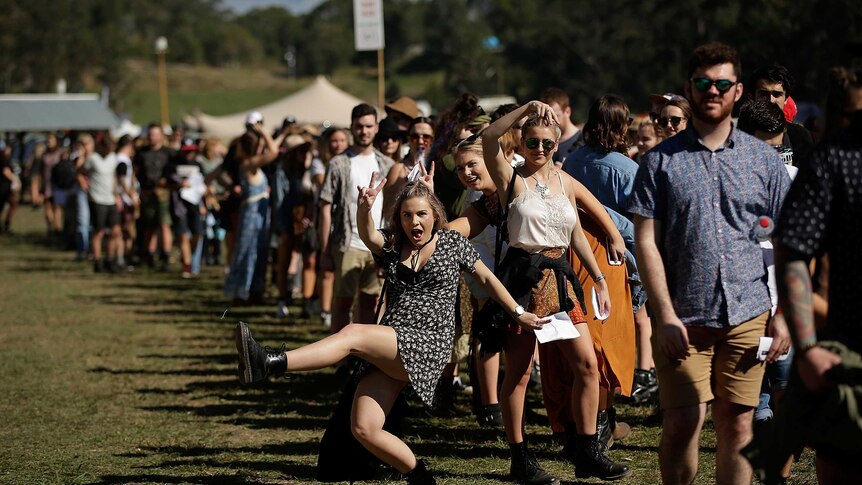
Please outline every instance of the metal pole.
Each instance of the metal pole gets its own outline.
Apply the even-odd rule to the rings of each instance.
[[[381,110],[385,105],[385,94],[384,53],[384,49],[378,49],[378,106]]]
[[[167,78],[166,69],[165,52],[158,52],[158,64],[159,84],[160,98],[161,120],[161,124],[163,128],[170,126]]]

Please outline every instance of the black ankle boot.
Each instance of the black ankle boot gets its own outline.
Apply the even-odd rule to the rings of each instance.
[[[617,480],[629,475],[631,472],[627,466],[613,462],[605,456],[603,446],[599,439],[597,433],[592,435],[576,435],[574,462],[575,466],[575,473],[577,478],[585,478],[596,477],[603,480]]]
[[[417,460],[417,464],[415,468],[406,474],[405,473],[404,477],[409,485],[436,485],[436,481],[431,473],[427,468],[424,460]]]
[[[480,408],[476,412],[476,416],[477,422],[480,426],[485,427],[500,428],[503,424],[503,422],[500,405],[498,404],[490,404],[488,405],[480,405]]]
[[[287,359],[284,345],[278,350],[262,346],[253,339],[246,323],[240,321],[235,328],[235,335],[236,345],[239,357],[239,378],[241,383],[248,384],[264,380],[271,376],[283,376],[287,369]]]
[[[603,410],[598,412],[597,416],[596,431],[598,439],[602,446],[602,451],[605,452],[612,446],[614,441],[608,412]]]
[[[509,444],[512,457],[511,460],[510,475],[511,479],[519,483],[530,485],[549,485],[559,483],[557,479],[547,472],[539,465],[534,456],[528,449],[526,442],[514,444]]]

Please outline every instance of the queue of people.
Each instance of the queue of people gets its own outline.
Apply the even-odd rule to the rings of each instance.
[[[96,271],[125,272],[131,263],[170,271],[174,240],[179,242],[181,276],[194,278],[203,263],[227,264],[224,293],[234,305],[267,304],[268,280],[277,286],[276,316],[288,319],[301,297],[301,319],[318,314],[331,335],[295,350],[264,348],[246,323],[234,329],[242,384],[332,366],[357,378],[350,432],[367,450],[415,484],[436,483],[430,465],[383,425],[396,399],[407,387],[430,409],[450,406],[461,362],[470,361],[476,421],[482,426],[502,427],[511,453],[509,477],[520,484],[554,484],[559,478],[544,469],[529,446],[525,423],[527,386],[539,374],[550,427],[577,478],[622,479],[633,471],[612,457],[611,446],[633,432],[613,406],[616,400],[659,404],[663,413],[658,458],[663,483],[692,484],[698,471],[699,438],[709,408],[716,428],[716,483],[751,483],[754,471],[766,483],[786,483],[797,447],[814,446],[821,483],[847,483],[860,450],[858,366],[862,332],[848,311],[859,287],[849,280],[862,265],[848,243],[861,215],[862,75],[849,69],[832,71],[826,136],[819,145],[786,112],[793,79],[781,65],[757,69],[745,84],[737,52],[726,44],[708,43],[693,50],[683,94],[652,95],[650,115],[634,118],[625,100],[606,94],[593,102],[585,125],[574,124],[567,93],[551,87],[536,100],[486,114],[472,94],[463,94],[435,120],[421,115],[412,99],[402,97],[386,106],[385,120],[371,104],[352,108],[350,127],[318,131],[288,118],[274,134],[264,130],[259,113],[249,113],[244,134],[223,146],[220,140],[183,138],[172,147],[159,126],[149,126],[145,141],[82,133],[68,151],[57,136],[47,136],[34,183],[50,234],[66,233],[82,258],[91,253]],[[818,435],[813,428],[790,440],[792,420],[822,412],[843,426],[844,438]],[[737,102],[742,102],[738,124],[730,117]]]

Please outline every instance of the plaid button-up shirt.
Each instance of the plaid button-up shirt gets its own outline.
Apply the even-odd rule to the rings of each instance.
[[[685,325],[721,328],[740,324],[768,310],[771,306],[767,285],[767,274],[755,228],[761,215],[776,219],[791,181],[776,151],[765,143],[734,128],[725,143],[714,152],[703,145],[691,124],[688,129],[660,144],[646,155],[637,173],[633,193],[627,208],[631,213],[660,221],[661,227],[659,249],[665,268],[668,288],[675,312]]]
[[[356,218],[355,192],[357,191],[356,186],[352,184],[350,167],[351,159],[355,155],[348,150],[330,159],[320,197],[320,201],[332,204],[331,234],[329,242],[329,247],[332,255],[345,251],[350,247],[352,225]],[[375,149],[374,155],[379,167],[379,180],[386,176],[394,164],[393,160]],[[384,216],[386,213],[386,205],[384,205]],[[384,200],[384,204],[392,203]]]

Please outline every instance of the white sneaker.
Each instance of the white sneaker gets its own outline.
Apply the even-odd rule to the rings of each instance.
[[[276,314],[278,318],[284,318],[288,316],[289,312],[288,306],[287,306],[285,301],[281,300],[280,300],[277,305],[277,309]]]
[[[327,327],[331,327],[331,313],[329,312],[321,312],[321,314],[320,314],[323,325]]]

